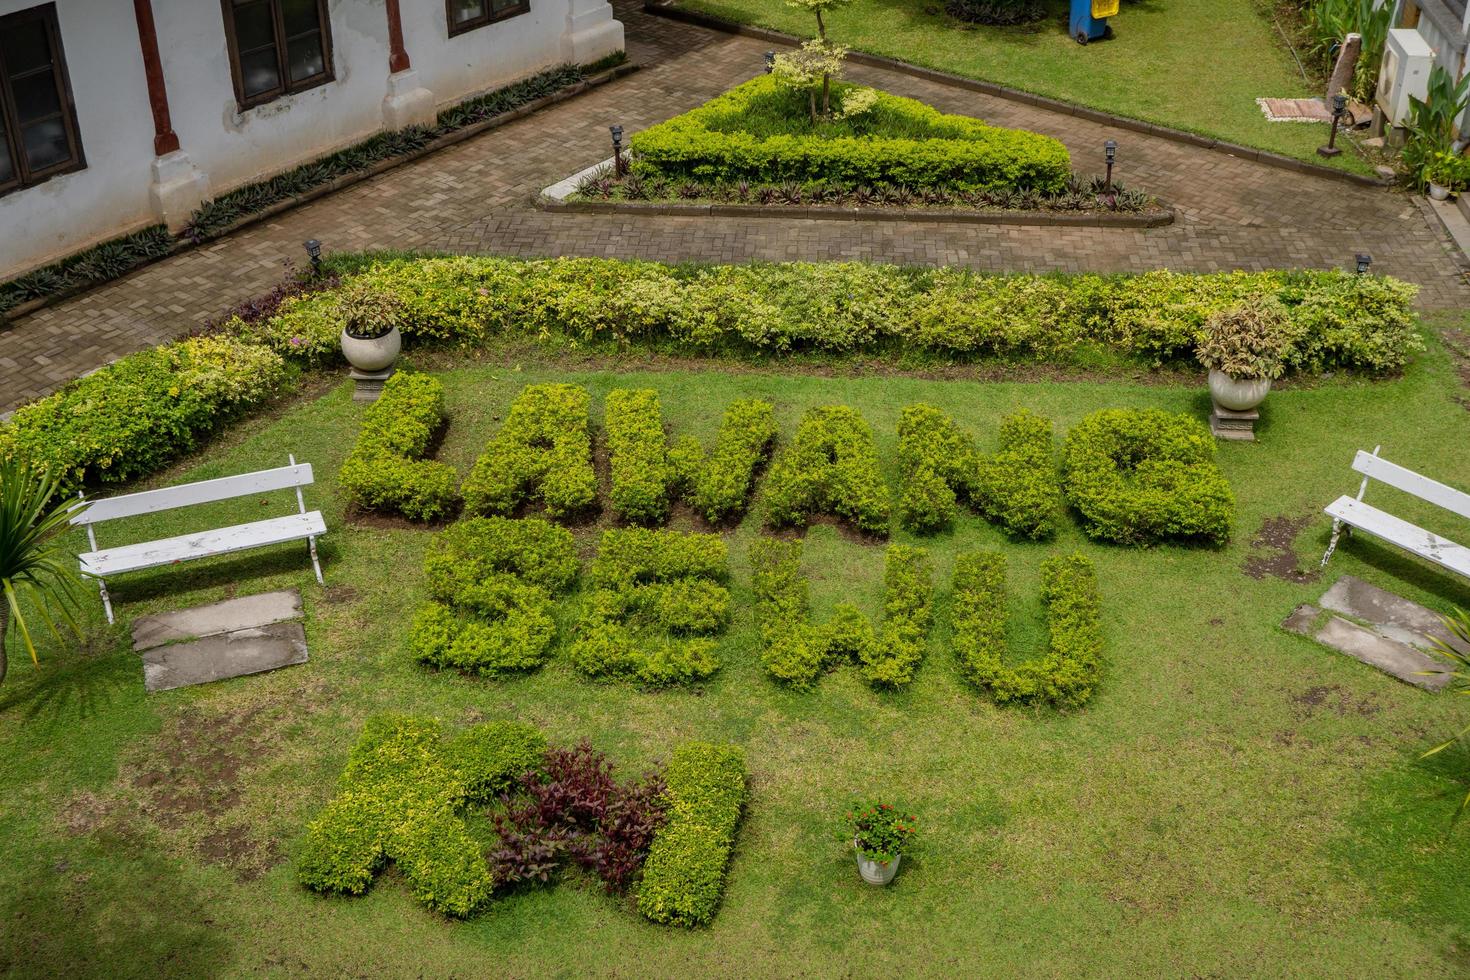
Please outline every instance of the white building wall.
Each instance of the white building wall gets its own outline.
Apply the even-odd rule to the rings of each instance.
[[[237,107],[220,0],[152,0],[173,127],[187,160],[203,177],[199,185],[212,197],[359,141],[383,128],[390,73],[387,20],[383,0],[330,0],[333,81],[242,111]],[[0,278],[12,276],[100,241],[159,221],[157,206],[149,196],[154,164],[152,120],[132,4],[122,0],[57,0],[58,16],[87,168],[0,197]],[[420,87],[428,89],[436,106],[451,104],[565,61],[589,62],[623,47],[622,29],[605,0],[531,0],[531,11],[449,38],[444,0],[401,0],[404,42]],[[0,0],[0,14],[33,7],[37,0]]]
[[[103,3],[59,0],[57,17],[71,82],[82,148],[88,167],[0,197],[0,277],[154,222],[149,199],[150,166],[154,158],[151,115],[132,4],[115,0]],[[34,7],[35,0],[0,0],[0,15]]]

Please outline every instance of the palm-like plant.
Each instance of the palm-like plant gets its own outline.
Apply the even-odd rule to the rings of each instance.
[[[1433,637],[1432,641],[1436,652],[1453,664],[1451,687],[1458,694],[1470,696],[1470,613],[1457,609],[1454,616],[1442,618],[1451,640]],[[1470,725],[1466,725],[1451,738],[1425,752],[1420,758],[1427,758],[1453,745],[1470,733]],[[1460,804],[1460,813],[1470,806],[1470,792]]]
[[[55,502],[58,481],[48,473],[34,471],[29,464],[13,458],[0,461],[0,591],[5,601],[0,602],[0,683],[5,679],[8,663],[4,650],[11,618],[18,625],[23,642],[34,662],[39,662],[21,604],[22,596],[55,634],[57,618],[79,632],[73,612],[80,576],[51,544],[55,534],[65,527],[72,505],[64,500]]]

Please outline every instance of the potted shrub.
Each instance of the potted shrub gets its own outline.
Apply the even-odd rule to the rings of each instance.
[[[344,356],[353,367],[362,372],[373,373],[384,371],[393,364],[401,350],[401,336],[399,328],[403,309],[401,302],[394,296],[359,281],[348,285],[341,296],[339,311],[343,324],[340,342]]]
[[[1255,408],[1265,399],[1273,381],[1285,371],[1282,356],[1286,341],[1286,316],[1281,304],[1273,297],[1256,295],[1229,309],[1214,313],[1206,321],[1204,338],[1197,348],[1197,359],[1209,372],[1209,390],[1216,405],[1227,410],[1245,412]]]
[[[1470,182],[1470,159],[1451,152],[1439,152],[1434,155],[1425,167],[1423,177],[1428,184],[1430,197],[1436,200],[1446,200],[1451,194],[1465,189]]]
[[[873,803],[852,806],[847,816],[852,832],[858,870],[864,882],[879,886],[888,884],[896,874],[901,861],[903,848],[910,845],[915,831],[915,818],[889,803]]]

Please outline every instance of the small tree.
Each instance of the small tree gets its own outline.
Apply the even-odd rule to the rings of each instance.
[[[792,89],[806,92],[811,121],[815,126],[819,117],[817,98],[818,81],[822,92],[821,115],[829,115],[830,78],[840,75],[846,49],[819,38],[814,38],[804,42],[796,52],[777,56],[772,67],[772,74],[780,84]]]
[[[842,59],[846,56],[846,49],[829,43],[823,14],[848,5],[852,0],[786,0],[789,7],[809,11],[815,16],[818,33],[816,38],[803,45],[801,56],[811,59],[814,72],[820,75],[822,83],[821,112],[824,116],[830,114],[830,83],[832,77],[840,75]]]
[[[81,577],[50,543],[54,535],[65,528],[72,503],[64,499],[53,502],[58,482],[46,473],[34,473],[30,466],[12,458],[0,460],[0,594],[0,683],[4,680],[8,664],[4,649],[10,618],[14,618],[24,645],[35,663],[37,656],[20,602],[22,595],[54,632],[57,615],[78,630],[72,611]]]

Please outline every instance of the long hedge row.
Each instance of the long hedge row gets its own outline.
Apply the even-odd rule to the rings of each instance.
[[[863,135],[753,131],[752,117],[788,108],[789,97],[772,76],[761,76],[746,82],[688,112],[636,133],[630,142],[633,172],[641,176],[708,181],[786,181],[828,180],[852,184],[892,183],[921,188],[940,186],[969,191],[1016,188],[1046,192],[1061,191],[1071,173],[1070,154],[1059,140],[1034,132],[992,126],[972,117],[944,114],[918,101],[881,92],[867,117],[876,121]]]

